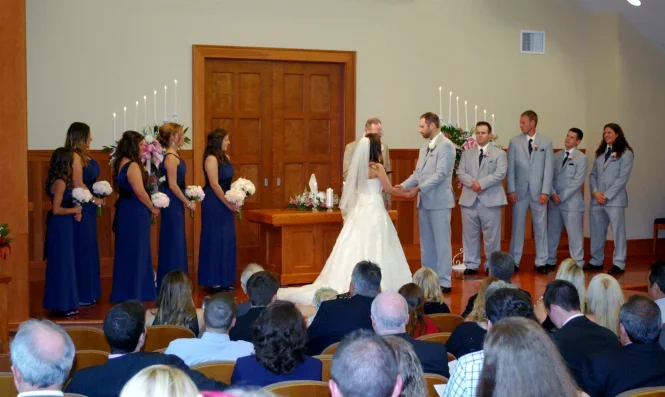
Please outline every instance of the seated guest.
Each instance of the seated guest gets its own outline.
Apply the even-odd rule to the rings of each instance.
[[[53,397],[58,396],[63,396],[62,388],[69,374],[73,364],[75,349],[72,339],[62,328],[48,320],[42,320],[30,319],[19,325],[18,330],[10,346],[10,353],[12,364],[11,368],[15,385],[19,393],[18,397],[37,396]]]
[[[156,308],[152,309],[146,311],[146,326],[159,325],[174,325],[189,328],[197,337],[204,326],[203,313],[203,309],[196,309],[194,305],[192,283],[188,276],[182,270],[177,270],[169,272],[165,275],[162,281],[156,303]]]
[[[665,262],[661,261],[652,263],[648,277],[648,291],[649,295],[659,307],[661,311],[661,322],[665,323]]]
[[[618,318],[621,307],[624,303],[624,296],[618,281],[613,277],[607,274],[598,274],[591,279],[587,292],[587,317],[596,323],[609,329],[618,336],[619,334],[619,323]]]
[[[427,315],[441,313],[450,313],[450,309],[445,302],[441,291],[439,277],[431,268],[421,267],[413,276],[413,283],[417,284],[422,290],[424,298],[424,313]]]
[[[498,251],[491,254],[490,255],[486,262],[488,268],[489,276],[497,277],[499,279],[509,284],[517,265],[511,255],[502,251]],[[477,297],[477,293],[469,298],[466,308],[462,315],[465,319],[470,314],[474,306],[474,302]],[[528,291],[522,290],[528,297],[531,301],[531,296]]]
[[[479,396],[504,396],[539,397],[544,396],[573,397],[586,395],[577,390],[574,380],[569,374],[556,348],[548,335],[538,323],[532,320],[523,318],[507,318],[498,322],[489,330],[484,346],[484,360],[476,393]]]
[[[303,316],[293,303],[285,301],[277,301],[261,312],[254,325],[253,331],[255,354],[237,360],[231,380],[233,385],[262,387],[283,381],[306,380],[321,381],[322,371],[322,362],[306,355],[307,330]]]
[[[407,302],[400,294],[390,291],[379,294],[374,300],[371,307],[371,319],[373,327],[376,333],[381,336],[392,335],[403,339],[409,342],[413,347],[416,354],[420,361],[424,372],[439,374],[449,378],[448,362],[447,359],[447,352],[444,344],[417,340],[408,335],[406,331],[407,324],[409,320],[409,311]]]
[[[349,291],[352,297],[348,299],[338,299],[322,302],[320,307],[308,331],[309,335],[307,350],[309,355],[318,355],[327,347],[342,340],[347,334],[355,330],[362,329],[371,330],[372,326],[370,318],[372,301],[379,293],[381,281],[381,269],[374,263],[367,261],[357,263],[353,270]]]
[[[485,309],[487,317],[487,327],[489,332],[494,324],[505,318],[512,317],[521,317],[534,320],[533,309],[529,297],[522,291],[513,285],[500,284],[500,282],[496,282],[489,286],[486,292],[486,304]],[[484,350],[465,355],[459,359],[445,390],[444,397],[454,397],[461,396],[472,397],[476,396],[476,390],[483,365],[484,357]],[[504,393],[495,395],[513,395]],[[491,392],[486,396],[492,396]]]
[[[142,370],[131,378],[125,385],[120,393],[120,397],[197,397],[200,393],[188,375],[179,369],[164,365],[153,365]]]
[[[172,341],[166,350],[164,354],[172,354],[181,358],[188,366],[213,361],[236,361],[238,358],[248,356],[254,353],[254,348],[251,343],[244,341],[231,341],[228,334],[229,330],[233,327],[236,321],[236,313],[237,307],[233,296],[226,293],[218,293],[209,299],[204,310],[205,326],[205,331],[200,339],[192,338],[185,338]]]
[[[67,387],[65,392],[82,394],[88,397],[115,397],[119,395],[123,387],[132,377],[145,368],[153,365],[162,364],[183,370],[192,380],[200,390],[222,390],[227,386],[208,378],[197,371],[192,370],[178,357],[155,352],[141,352],[145,339],[145,309],[141,302],[135,301],[127,301],[113,307],[105,316],[103,324],[103,329],[111,350],[108,361],[102,365],[94,366],[79,370],[74,373]]]
[[[427,395],[427,387],[425,382],[423,370],[420,361],[415,352],[412,345],[407,341],[397,336],[389,335],[384,338],[394,351],[403,385],[401,390],[400,397],[422,397]]]
[[[248,295],[247,288],[247,283],[250,277],[254,274],[265,270],[263,267],[255,263],[249,263],[241,274],[240,279],[241,288],[245,295]],[[251,307],[251,302],[248,300],[238,304],[238,312],[237,316],[243,316],[248,312]]]
[[[553,339],[572,375],[580,387],[584,388],[582,373],[583,365],[586,358],[592,354],[620,348],[620,344],[615,334],[606,328],[594,323],[582,314],[580,306],[580,300],[577,289],[572,283],[562,280],[554,280],[545,288],[544,303],[549,317],[558,330],[554,332]]]
[[[252,334],[252,330],[254,322],[265,309],[276,300],[276,294],[279,287],[279,283],[276,277],[272,274],[266,271],[261,271],[252,275],[247,282],[247,292],[251,303],[251,307],[245,315],[237,317],[235,326],[229,331],[230,340],[237,341],[241,340],[249,342],[253,342]]]
[[[586,301],[585,277],[584,272],[577,262],[571,258],[569,258],[561,262],[556,274],[555,279],[568,281],[574,285],[578,292],[580,300],[580,312],[585,315]],[[534,308],[534,313],[537,319],[547,331],[553,332],[556,328],[549,317],[543,301],[543,296],[537,302]]]
[[[425,315],[423,307],[424,303],[424,299],[422,291],[418,285],[414,283],[410,283],[401,287],[398,292],[405,299],[408,304],[409,310],[409,323],[407,324],[406,331],[408,335],[416,338],[425,335],[439,332],[438,328],[431,318]]]
[[[364,330],[358,330],[346,336],[334,354],[331,369],[331,378],[329,386],[332,397],[398,397],[402,388],[403,382],[399,372],[399,367],[393,351],[384,339],[371,332]]]
[[[619,318],[619,330],[620,340],[624,347],[620,349],[613,349],[592,355],[586,360],[583,372],[585,391],[592,396],[614,396],[628,390],[647,387],[665,386],[665,352],[658,343],[658,339],[661,325],[661,314],[658,305],[648,298],[640,295],[632,295],[620,309]]]
[[[456,327],[452,333],[446,344],[447,351],[452,354],[458,359],[469,353],[482,350],[484,338],[487,332],[487,318],[485,314],[485,300],[487,288],[491,285],[496,282],[507,284],[495,277],[487,277],[481,282],[481,286],[473,305],[473,309],[465,321]]]

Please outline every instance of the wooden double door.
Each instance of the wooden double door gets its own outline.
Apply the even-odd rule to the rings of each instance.
[[[234,178],[243,177],[252,181],[257,187],[256,194],[246,200],[244,209],[269,208],[284,208],[290,197],[301,192],[308,184],[311,174],[315,174],[320,191],[330,187],[339,193],[342,183],[342,160],[344,145],[344,102],[343,65],[335,63],[236,60],[232,59],[205,59],[205,130],[194,133],[204,134],[216,128],[228,130],[231,142],[228,152],[235,170]],[[238,266],[240,270],[250,262],[264,263],[260,248],[260,225],[240,220],[237,224]]]

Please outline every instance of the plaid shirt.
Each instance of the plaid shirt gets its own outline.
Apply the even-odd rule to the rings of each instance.
[[[445,389],[444,397],[476,397],[476,388],[478,384],[484,360],[484,351],[483,350],[465,355],[459,359],[452,375]]]

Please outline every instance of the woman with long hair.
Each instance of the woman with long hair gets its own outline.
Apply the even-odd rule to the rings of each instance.
[[[201,203],[202,215],[202,223],[199,252],[198,284],[215,291],[226,290],[234,290],[233,284],[236,280],[236,235],[234,214],[240,210],[238,206],[226,200],[225,193],[230,189],[234,173],[234,169],[229,157],[226,153],[230,144],[229,133],[223,129],[216,129],[208,134],[204,157],[204,174],[206,183],[204,189],[207,198]]]
[[[187,275],[181,270],[175,270],[166,274],[161,283],[156,303],[156,307],[146,311],[146,326],[157,325],[174,325],[189,328],[194,334],[198,336],[204,328],[203,310],[195,308],[193,297],[193,290],[191,281]]]
[[[413,338],[433,333],[438,333],[439,331],[435,323],[428,317],[424,314],[424,299],[423,292],[417,284],[413,283],[407,283],[399,289],[398,293],[404,297],[409,307],[409,321],[406,327],[406,333]]]
[[[253,325],[253,342],[256,354],[237,359],[231,380],[231,384],[235,386],[254,386],[263,387],[283,381],[306,380],[321,381],[322,362],[306,355],[307,330],[303,316],[293,303],[285,301],[277,301],[263,310]]]
[[[510,317],[493,324],[487,335],[484,345],[484,356],[483,365],[476,391],[477,397],[503,397],[507,396],[522,397],[538,397],[543,396],[574,397],[587,395],[578,390],[574,380],[569,373],[557,348],[549,336],[534,320],[518,317]]]
[[[185,188],[186,165],[177,152],[184,143],[184,131],[181,125],[170,122],[159,127],[159,133],[157,139],[165,150],[164,160],[159,167],[161,174],[166,176],[166,181],[160,185],[160,191],[166,194],[170,200],[169,206],[161,210],[160,235],[157,278],[158,289],[166,274],[174,270],[181,270],[188,274],[187,246],[186,242],[184,213],[185,207],[192,212],[196,207],[195,202],[188,200],[184,193]]]
[[[619,314],[621,307],[624,303],[624,295],[618,282],[614,277],[604,274],[598,274],[591,279],[586,296],[586,307],[587,317],[596,323],[609,329],[619,336]]]
[[[592,196],[589,215],[590,217],[591,259],[584,267],[585,270],[603,270],[604,252],[608,227],[611,223],[614,241],[613,265],[608,274],[620,274],[625,272],[626,246],[625,209],[628,204],[627,183],[631,173],[634,157],[633,149],[628,143],[621,127],[613,122],[604,126],[603,138],[596,152],[596,157],[589,178]]]
[[[450,313],[450,310],[444,300],[443,294],[441,291],[439,278],[435,271],[430,268],[422,267],[413,274],[413,283],[417,284],[421,289],[424,297],[424,313],[427,315],[441,313]]]
[[[483,279],[471,312],[464,322],[457,326],[446,343],[447,351],[452,354],[458,359],[467,354],[478,351],[483,349],[483,344],[484,338],[487,332],[487,319],[485,309],[485,298],[488,287],[494,283],[500,281],[497,277],[488,277]]]
[[[43,302],[43,307],[55,315],[68,317],[78,314],[79,298],[76,280],[76,275],[74,233],[74,224],[81,219],[82,208],[74,204],[72,196],[72,180],[73,154],[71,150],[64,148],[58,148],[52,153],[45,189],[52,202],[52,207],[47,216],[47,226],[44,256],[46,260],[45,286]]]
[[[128,300],[151,301],[155,300],[156,292],[152,263],[150,233],[150,226],[151,218],[158,216],[160,212],[152,203],[145,186],[148,180],[148,174],[140,160],[140,148],[144,137],[136,131],[126,131],[118,143],[113,164],[113,183],[118,196],[115,206],[116,210],[113,226],[113,230],[115,234],[115,248],[111,302],[122,302]]]
[[[97,206],[105,203],[104,199],[94,198],[91,202],[82,204],[82,216],[81,221],[74,224],[74,242],[76,261],[76,276],[80,307],[94,304],[101,295],[100,278],[100,257],[97,236],[97,221],[96,212]],[[84,188],[92,192],[93,186],[100,173],[100,165],[89,155],[89,150],[92,139],[90,128],[87,124],[80,122],[74,122],[69,126],[66,137],[65,147],[73,152],[73,165],[72,180],[73,188]]]

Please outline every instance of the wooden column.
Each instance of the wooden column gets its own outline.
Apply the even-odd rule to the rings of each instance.
[[[13,241],[11,254],[7,260],[0,260],[0,278],[11,277],[8,290],[8,312],[7,317],[0,316],[0,321],[9,321],[13,325],[27,319],[29,315],[28,246],[28,222],[27,121],[26,15],[25,0],[3,0],[0,10],[0,86],[3,90],[0,99],[0,181],[2,192],[0,196],[0,222],[9,224]],[[6,329],[6,324],[1,324],[0,329]]]

